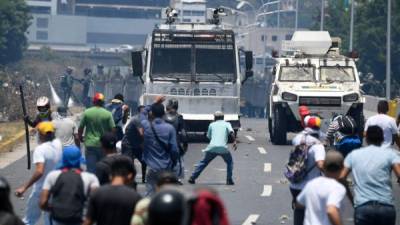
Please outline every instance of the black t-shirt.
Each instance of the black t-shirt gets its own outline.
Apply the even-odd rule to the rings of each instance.
[[[99,181],[100,185],[102,185],[110,183],[110,179],[111,167],[112,163],[117,159],[121,157],[125,157],[127,156],[120,155],[114,154],[116,155],[110,155],[105,157],[100,161],[96,163],[96,175]]]
[[[98,225],[129,225],[136,205],[141,198],[141,196],[133,189],[127,186],[119,186],[105,185],[96,190],[91,196],[89,202],[87,216],[94,222]]]

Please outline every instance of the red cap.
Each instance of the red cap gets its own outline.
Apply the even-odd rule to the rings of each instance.
[[[309,115],[310,115],[310,112],[307,106],[300,106],[298,112],[299,110],[299,115],[302,117]]]
[[[93,102],[95,103],[96,102],[102,101],[103,102],[105,98],[103,94],[101,93],[96,93],[93,98]]]

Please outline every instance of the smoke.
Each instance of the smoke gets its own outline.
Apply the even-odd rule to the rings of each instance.
[[[58,106],[61,105],[62,105],[62,103],[61,99],[58,95],[53,86],[49,78],[48,77],[48,81],[51,91],[51,97],[54,104]]]

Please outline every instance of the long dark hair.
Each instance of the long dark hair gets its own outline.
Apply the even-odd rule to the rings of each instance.
[[[0,177],[0,211],[7,212],[13,214],[14,214],[13,208],[10,199],[10,187],[7,181],[4,177]]]

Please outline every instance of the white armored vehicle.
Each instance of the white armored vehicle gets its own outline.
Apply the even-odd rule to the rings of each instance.
[[[289,54],[283,56],[277,57],[277,63],[273,71],[273,80],[269,102],[268,113],[268,124],[271,141],[275,144],[287,144],[287,132],[297,132],[302,129],[298,112],[299,106],[307,106],[312,113],[317,113],[324,119],[325,127],[328,121],[336,114],[346,114],[352,116],[358,124],[360,130],[362,129],[364,121],[363,110],[363,106],[365,99],[361,93],[359,76],[354,58],[344,56],[339,54],[339,40],[333,41],[328,32],[303,31],[299,31],[294,33],[291,41],[284,42],[281,49]]]
[[[141,78],[144,86],[140,100],[142,104],[151,104],[157,95],[164,95],[169,99],[173,98],[179,101],[179,111],[183,116],[189,132],[206,132],[209,123],[214,119],[213,112],[218,111],[224,112],[226,121],[230,122],[236,131],[240,126],[240,90],[242,82],[252,75],[252,52],[243,52],[246,60],[246,67],[245,76],[241,76],[239,57],[240,52],[236,45],[234,31],[219,25],[219,16],[224,13],[222,9],[213,10],[210,14],[212,18],[207,24],[179,23],[174,23],[174,18],[178,16],[176,11],[170,8],[166,10],[168,16],[166,24],[162,24],[155,28],[148,39],[144,51],[132,52],[133,75]]]

